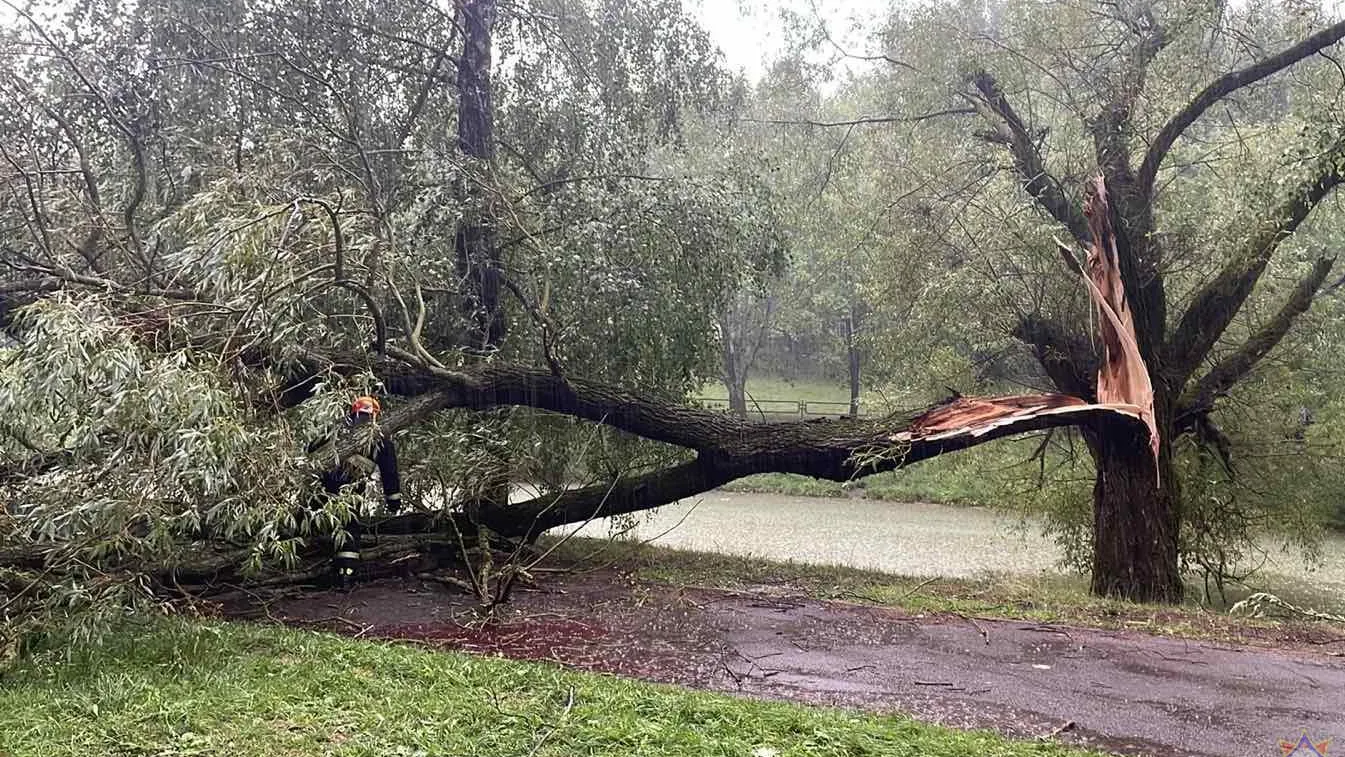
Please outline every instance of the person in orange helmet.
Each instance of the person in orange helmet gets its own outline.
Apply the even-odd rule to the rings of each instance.
[[[363,494],[369,476],[378,468],[386,510],[394,515],[401,509],[401,490],[395,443],[391,438],[375,440],[368,455],[353,455],[348,460],[349,465],[336,464],[321,475],[322,492],[316,493],[309,503],[309,510],[321,510],[328,500],[349,484],[356,494]],[[353,516],[346,526],[351,540],[336,551],[333,557],[334,578],[341,588],[348,590],[356,580],[360,561],[361,538],[364,528],[358,516]],[[309,445],[308,452],[312,454],[332,444],[331,454],[335,454],[334,443],[340,431],[375,421],[381,411],[381,405],[376,398],[367,395],[356,398],[341,424],[342,428],[333,432]]]

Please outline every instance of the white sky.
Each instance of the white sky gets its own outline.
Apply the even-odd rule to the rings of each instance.
[[[780,12],[786,8],[814,21],[822,19],[831,37],[848,52],[855,54],[872,53],[865,35],[874,27],[873,19],[889,7],[894,0],[687,0],[688,7],[700,19],[724,53],[730,68],[743,71],[752,82],[758,80],[764,69],[765,62],[782,51],[785,39]],[[864,64],[852,61],[837,65],[836,72],[841,73],[847,68],[855,70]]]

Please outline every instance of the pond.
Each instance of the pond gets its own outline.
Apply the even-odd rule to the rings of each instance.
[[[631,535],[664,546],[820,564],[836,564],[914,576],[970,577],[987,571],[1023,574],[1059,571],[1060,548],[1034,523],[1024,525],[1015,517],[991,509],[857,499],[804,497],[712,491],[692,500],[665,506],[651,516],[646,514]],[[1326,599],[1317,606],[1345,610],[1345,538],[1333,534],[1323,546],[1324,566],[1309,571],[1300,556],[1275,549],[1267,568],[1269,589],[1284,588],[1296,596],[1307,590]],[[599,520],[580,529],[582,535],[606,536],[611,523]]]

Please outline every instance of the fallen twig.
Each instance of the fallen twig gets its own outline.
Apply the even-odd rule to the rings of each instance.
[[[575,701],[575,693],[572,686],[568,691],[568,695],[566,704],[563,710],[555,725],[545,731],[535,743],[533,747],[528,754],[530,757],[534,757],[539,751],[548,738],[557,730],[561,727],[572,711]]]
[[[1076,727],[1076,723],[1072,720],[1066,722],[1052,730],[1047,734],[1041,737],[1041,740],[1048,740],[1057,736],[1066,731],[1072,730]]]
[[[988,631],[982,626],[973,617],[960,613],[954,613],[971,624],[982,636],[987,647],[990,643]]]
[[[932,577],[922,582],[895,600],[897,602],[903,601],[915,594],[923,588],[940,579],[937,577]]]

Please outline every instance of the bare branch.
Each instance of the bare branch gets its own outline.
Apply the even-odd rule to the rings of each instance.
[[[917,123],[938,118],[950,116],[975,115],[979,112],[974,108],[951,108],[913,116],[865,117],[847,120],[829,121],[821,121],[809,119],[762,119],[745,117],[739,120],[748,123],[779,125],[793,125],[819,127],[840,127],[860,125],[897,123]]]
[[[197,293],[189,290],[159,288],[155,287],[132,287],[110,279],[77,273],[64,265],[38,266],[24,266],[15,266],[17,270],[35,274],[39,277],[6,285],[1,290],[50,292],[72,285],[112,292],[126,296],[143,295],[183,301],[195,301],[201,299]]]
[[[994,123],[997,140],[1008,146],[1024,189],[1054,218],[1065,226],[1075,238],[1086,243],[1092,238],[1087,222],[1079,206],[1069,200],[1056,179],[1047,172],[1036,141],[1026,124],[1012,106],[992,75],[981,70],[972,76],[971,81],[980,97],[970,97],[985,118]]]
[[[500,279],[503,284],[528,311],[541,331],[544,357],[554,377],[564,379],[565,373],[562,365],[555,353],[555,329],[543,310],[544,305],[533,301],[523,291],[510,277],[501,274]]]
[[[28,22],[60,59],[64,61],[90,94],[98,101],[107,117],[125,137],[132,151],[136,172],[136,177],[131,196],[122,210],[123,221],[134,249],[143,256],[142,244],[136,228],[135,215],[146,193],[148,180],[146,160],[143,143],[139,136],[118,113],[104,91],[95,84],[73,58],[46,30],[32,15],[21,9],[11,5],[12,9]],[[148,279],[152,273],[147,260],[145,274]]]
[[[1227,74],[1211,83],[1165,124],[1150,146],[1140,167],[1137,179],[1138,189],[1143,196],[1148,196],[1151,192],[1158,169],[1175,142],[1185,130],[1219,100],[1240,89],[1276,73],[1336,43],[1345,37],[1345,20],[1324,29],[1275,55],[1240,70]]]

